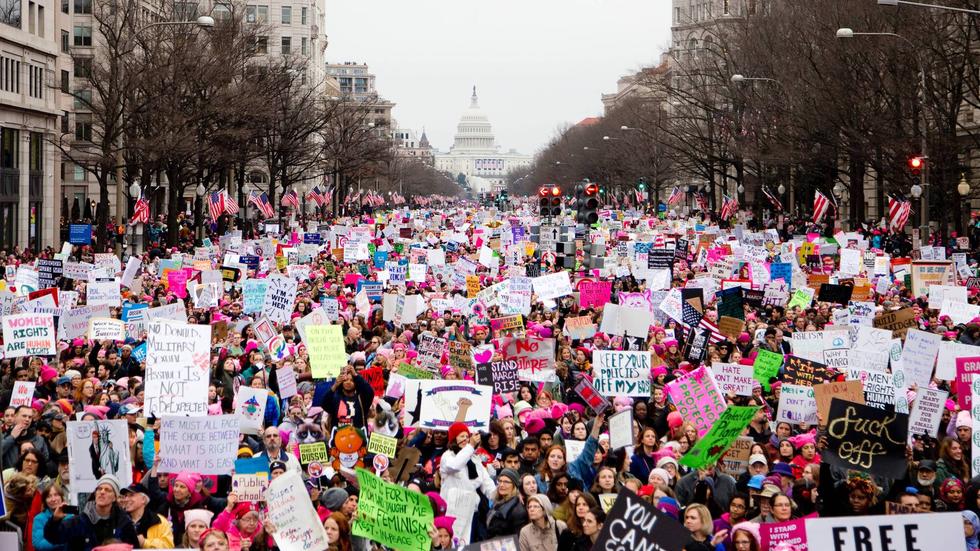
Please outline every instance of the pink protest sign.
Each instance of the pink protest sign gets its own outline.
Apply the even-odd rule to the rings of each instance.
[[[805,517],[779,523],[764,523],[760,525],[760,551],[773,551],[779,544],[790,544],[792,549],[796,551],[808,551],[805,524],[806,518],[815,518],[817,514],[812,514]]]
[[[958,404],[962,410],[969,411],[971,407],[971,381],[974,375],[980,372],[980,356],[975,357],[961,357],[956,359],[956,386],[957,400]]]
[[[583,308],[596,307],[602,307],[610,301],[612,281],[600,281],[598,282],[583,282],[579,285],[580,299],[580,306]]]
[[[700,434],[704,434],[716,421],[727,406],[725,401],[715,381],[704,365],[680,377],[667,385],[668,395],[681,415],[682,419],[693,423]]]
[[[345,274],[344,279],[344,286],[351,285],[356,285],[358,280],[362,279],[363,276],[359,274]]]
[[[187,287],[188,274],[182,270],[175,270],[167,272],[167,277],[168,289],[178,297],[183,298],[187,297]]]

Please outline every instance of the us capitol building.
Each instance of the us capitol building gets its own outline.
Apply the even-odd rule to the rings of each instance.
[[[454,139],[454,144],[447,153],[438,153],[434,155],[436,169],[451,174],[455,179],[460,174],[465,175],[473,193],[496,192],[504,190],[506,186],[505,176],[509,171],[516,168],[530,165],[533,158],[529,155],[523,155],[512,149],[505,153],[500,152],[495,140],[491,125],[486,115],[480,110],[475,85],[470,105],[460,119]]]

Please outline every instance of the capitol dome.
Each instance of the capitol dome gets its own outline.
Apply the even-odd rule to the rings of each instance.
[[[497,149],[491,125],[486,115],[480,110],[475,86],[474,86],[470,106],[460,119],[454,139],[454,143],[450,152],[474,152],[495,153]]]

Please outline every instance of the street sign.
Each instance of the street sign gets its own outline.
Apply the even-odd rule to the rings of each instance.
[[[542,225],[540,229],[540,239],[539,244],[541,249],[544,250],[555,251],[555,244],[559,239],[561,234],[558,227],[549,225]]]

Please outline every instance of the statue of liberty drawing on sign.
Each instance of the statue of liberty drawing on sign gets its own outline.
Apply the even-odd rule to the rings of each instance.
[[[97,479],[106,474],[117,475],[119,468],[119,454],[113,447],[111,440],[111,431],[109,425],[101,425],[95,422],[92,432],[92,442],[89,447],[89,451],[91,460],[91,467],[94,477]]]

